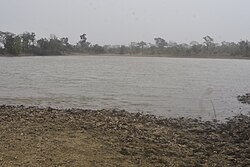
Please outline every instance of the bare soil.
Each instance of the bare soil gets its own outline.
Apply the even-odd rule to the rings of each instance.
[[[250,117],[242,115],[233,118],[224,123],[214,122],[204,122],[198,119],[178,118],[158,118],[154,116],[115,110],[101,110],[61,109],[15,106],[6,106],[4,105],[0,107],[0,166],[4,167],[15,166],[28,166],[26,167],[38,166],[107,166],[183,166],[250,166]]]

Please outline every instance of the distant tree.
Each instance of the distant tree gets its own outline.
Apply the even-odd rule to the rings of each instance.
[[[80,39],[83,40],[81,41],[85,43],[87,39],[86,34],[82,34],[81,36],[80,34]]]
[[[30,50],[34,47],[35,37],[36,36],[34,32],[30,33],[28,32],[26,32],[20,35],[22,40],[22,49],[24,53],[27,53],[32,51]]]
[[[121,45],[119,49],[119,54],[125,54],[126,50],[126,46],[125,45]]]
[[[167,47],[167,41],[166,43],[165,39],[161,38],[157,37],[159,38],[154,38],[156,46],[159,48],[163,49],[166,45]]]
[[[238,49],[237,43],[236,45],[234,42],[228,42],[224,41],[218,46],[217,46],[216,50],[217,50],[216,52],[220,53],[222,55],[227,55],[234,56],[238,54],[239,54]]]
[[[214,54],[215,46],[216,46],[214,42],[214,39],[213,38],[209,36],[207,36],[203,37],[203,38],[205,46],[205,48],[208,54],[209,52],[210,56],[212,54]]]
[[[51,37],[50,38],[49,40],[45,38],[40,39],[37,41],[37,45],[36,54],[43,55],[60,55],[65,51],[64,47],[63,42],[59,39],[53,34],[49,36]]]
[[[190,42],[190,46],[200,45],[199,44],[199,42],[195,41],[191,41],[193,42]]]
[[[154,38],[155,44],[147,43],[143,41],[139,42],[131,42],[131,44],[127,46],[123,45],[109,45],[101,46],[97,44],[93,45],[89,42],[87,40],[86,34],[80,35],[80,39],[78,43],[74,46],[69,43],[69,39],[66,37],[58,38],[52,34],[49,39],[43,38],[36,41],[35,37],[35,33],[25,32],[19,35],[10,32],[6,32],[0,31],[0,54],[10,54],[17,55],[21,53],[31,53],[39,55],[55,55],[64,54],[68,51],[74,52],[93,53],[105,53],[124,54],[128,53],[133,54],[143,53],[144,54],[167,54],[181,56],[186,56],[192,54],[199,54],[202,56],[208,54],[214,54],[226,56],[250,56],[250,42],[247,40],[242,40],[237,43],[224,41],[219,44],[215,43],[213,38],[209,36],[203,37],[203,43],[199,43],[195,41],[188,44],[178,44],[175,42],[166,42],[165,39],[158,37],[159,38]]]
[[[5,36],[4,47],[6,49],[7,53],[13,54],[14,50],[14,46],[13,48],[14,44],[14,36],[16,35],[12,34],[9,34]]]
[[[247,39],[246,41],[243,40],[238,43],[240,55],[245,56],[250,56],[250,43]]]
[[[87,46],[85,44],[87,40],[86,34],[82,34],[81,36],[80,34],[80,39],[79,43],[82,47]]]
[[[35,54],[42,55],[46,55],[50,54],[49,51],[49,46],[50,48],[49,44],[50,46],[49,41],[49,40],[45,38],[40,38],[42,39],[37,40],[37,46],[35,50]]]
[[[1,45],[0,48],[0,54],[4,54],[4,49]]]
[[[21,40],[20,36],[15,36],[14,39],[14,50],[13,54],[17,55],[21,53],[21,49],[22,43],[21,45]]]
[[[167,45],[167,41],[166,43],[165,39],[158,37],[159,38],[154,38],[156,47],[158,48],[158,53],[161,53],[161,55],[164,51],[164,49]]]
[[[68,37],[62,37],[64,38],[60,38],[61,44],[62,42],[62,47],[63,51],[73,51],[73,47],[69,42],[69,41]]]
[[[5,33],[1,31],[0,32],[0,46],[3,47],[5,42],[4,43],[5,39]]]
[[[196,41],[191,41],[193,42],[190,42],[191,49],[190,47],[191,51],[191,53],[197,54],[201,52],[202,50],[202,44],[200,44]]]
[[[157,47],[153,44],[150,43],[149,46],[148,50],[149,48],[149,54],[152,54],[153,55],[157,53]]]
[[[204,44],[208,47],[212,46],[214,43],[214,39],[209,36],[205,36],[204,38],[203,36],[204,42]]]
[[[87,39],[86,34],[82,34],[81,36],[80,34],[80,40],[77,44],[76,46],[79,51],[84,52],[88,52],[90,49],[91,43],[86,41],[88,40]]]
[[[169,41],[167,45],[169,46],[167,47],[177,47],[179,45],[175,42],[171,41]]]
[[[142,50],[147,44],[147,43],[143,41],[142,41],[138,43],[138,45]]]
[[[139,47],[137,42],[131,42],[129,46],[129,53],[132,54],[136,54],[140,52],[140,47]]]
[[[15,34],[10,32],[4,32],[0,31],[0,44],[5,47],[6,43],[6,39],[11,36],[15,36]]]
[[[99,54],[104,53],[105,53],[105,51],[103,47],[97,44],[95,44],[92,48],[93,53]]]
[[[50,53],[58,55],[62,54],[63,48],[64,48],[63,45],[62,41],[57,38],[56,35],[52,34],[50,36],[49,45],[49,49]]]
[[[48,39],[44,38],[42,38],[37,41],[37,45],[40,49],[44,50],[48,50],[49,48],[49,43]]]
[[[142,41],[138,43],[138,47],[140,48],[141,52],[142,53],[143,53],[144,47],[147,46],[147,43],[143,41]]]
[[[4,43],[5,39],[5,33],[1,31],[0,32],[0,54],[4,54],[5,48],[4,50],[4,45],[5,41]]]
[[[17,55],[21,53],[21,39],[20,37],[15,35],[16,34],[9,34],[5,37],[5,41],[4,46],[7,51],[7,53],[15,55]]]
[[[69,42],[67,41],[69,41],[67,37],[64,37],[60,39],[61,43],[65,46],[69,46]]]

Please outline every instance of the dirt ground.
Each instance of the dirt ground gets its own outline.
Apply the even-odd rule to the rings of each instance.
[[[171,118],[161,119],[151,115],[144,115],[140,113],[129,113],[125,111],[109,110],[99,110],[95,111],[76,109],[68,109],[62,110],[50,108],[27,107],[21,106],[0,106],[0,167],[21,166],[25,166],[29,167],[36,166],[70,166],[122,166],[126,167],[133,166],[206,166],[250,166],[250,117],[241,115],[231,119],[225,123],[211,122],[205,122],[196,119],[180,118]]]

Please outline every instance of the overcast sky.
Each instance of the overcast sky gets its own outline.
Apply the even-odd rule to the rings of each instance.
[[[37,38],[44,37],[49,37],[50,34],[55,34],[59,37],[68,36],[72,44],[76,43],[79,39],[79,34],[86,33],[89,41],[94,44],[128,44],[132,41],[140,41],[153,42],[154,37],[161,37],[169,41],[175,41],[179,43],[186,42],[197,41],[201,42],[204,36],[209,35],[214,38],[216,42],[227,41],[236,41],[250,39],[250,0],[0,0],[0,31],[10,31],[18,34],[27,31],[37,33]]]

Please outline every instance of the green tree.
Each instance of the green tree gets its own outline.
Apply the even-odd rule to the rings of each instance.
[[[132,54],[136,54],[140,52],[140,47],[139,47],[137,42],[131,42],[129,46],[129,53]]]
[[[80,46],[85,47],[86,45],[85,46],[87,39],[86,34],[82,34],[81,36],[80,34],[80,41],[79,42]]]
[[[159,38],[154,38],[155,42],[155,46],[156,45],[158,49],[158,53],[161,53],[161,55],[164,51],[164,49],[167,45],[167,41],[166,43],[165,39],[158,37]]]
[[[193,42],[190,42],[191,49],[190,47],[191,51],[191,53],[197,54],[201,52],[202,50],[202,44],[200,44],[196,41],[191,41]]]
[[[64,37],[60,39],[60,40],[64,47],[65,45],[66,47],[69,46],[69,42],[67,41],[69,41],[67,37]]]
[[[40,49],[47,50],[49,47],[49,42],[46,38],[42,38],[37,41],[37,45]]]
[[[62,41],[57,38],[56,35],[52,34],[50,35],[49,46],[49,51],[51,54],[55,54],[58,55],[62,54],[61,51],[62,53],[64,46],[63,48],[63,44]]]
[[[214,46],[214,39],[213,38],[209,36],[205,36],[204,38],[203,36],[204,42],[204,44],[208,47],[212,46],[213,44]]]
[[[35,36],[36,36],[34,32],[30,33],[28,32],[24,32],[26,33],[21,34],[22,44],[22,48],[23,52],[27,53],[32,52],[33,47],[34,49]]]
[[[137,44],[141,51],[141,53],[143,53],[145,45],[146,47],[147,45],[147,43],[143,41],[142,41]]]
[[[20,37],[15,35],[16,34],[7,34],[5,37],[5,41],[4,46],[7,51],[7,53],[15,55],[17,55],[21,53],[21,39]]]
[[[1,31],[0,32],[0,46],[4,46],[4,45],[5,41],[4,43],[5,39],[5,33]]]
[[[96,44],[92,47],[93,53],[102,54],[100,53],[105,53],[104,47],[101,46],[97,44]]]
[[[239,44],[238,42],[239,50],[240,55],[245,56],[250,56],[250,43],[247,39],[246,41],[243,40],[239,42]]]
[[[4,32],[0,31],[0,45],[1,43],[2,47],[3,45],[6,50],[5,45],[6,47],[6,42],[7,38],[15,36],[15,34],[8,32]]]
[[[147,44],[147,43],[143,41],[142,41],[138,43],[138,45],[142,50]]]
[[[80,41],[78,42],[76,48],[77,46],[78,51],[85,52],[86,52],[90,51],[91,43],[86,41],[88,40],[87,39],[86,34],[82,34],[81,36],[80,34]]]
[[[162,38],[161,38],[157,37],[159,38],[154,38],[155,42],[155,43],[157,47],[162,49],[163,48],[166,46],[167,46],[167,42]]]
[[[119,49],[119,54],[125,54],[126,50],[126,46],[125,45],[121,45]]]
[[[203,37],[204,42],[206,51],[211,55],[212,54],[214,54],[215,46],[214,39],[213,38],[209,36],[204,36],[206,37]]]
[[[35,50],[35,54],[42,55],[46,55],[50,54],[49,51],[49,44],[50,46],[48,39],[44,38],[40,38],[42,39],[37,40],[37,46]]]

